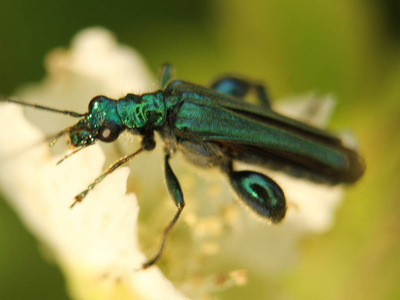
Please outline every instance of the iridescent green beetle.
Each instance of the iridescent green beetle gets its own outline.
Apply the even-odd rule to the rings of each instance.
[[[68,134],[72,147],[77,148],[64,159],[99,140],[105,142],[114,142],[124,130],[143,137],[139,150],[116,161],[85,190],[75,197],[75,201],[72,206],[81,201],[91,189],[113,171],[143,151],[155,149],[154,131],[158,133],[164,141],[165,157],[165,176],[168,189],[178,209],[174,217],[165,229],[160,249],[154,258],[144,264],[142,268],[147,268],[155,263],[162,254],[168,234],[177,221],[185,205],[181,188],[178,180],[170,167],[169,160],[174,151],[181,151],[190,162],[201,167],[217,167],[227,175],[233,188],[241,200],[259,215],[273,223],[281,221],[284,217],[287,209],[284,193],[277,183],[265,175],[254,171],[235,171],[232,164],[236,160],[280,170],[294,176],[308,179],[312,181],[332,184],[356,182],[365,172],[365,163],[357,152],[344,146],[339,138],[319,129],[289,118],[275,112],[271,109],[265,89],[261,85],[234,77],[224,77],[207,88],[179,80],[171,80],[171,66],[164,65],[161,72],[161,89],[155,92],[141,95],[129,94],[120,99],[115,100],[102,96],[97,96],[90,101],[88,112],[83,114],[40,106],[9,99],[2,100],[82,118],[77,124],[67,128],[58,134],[50,144],[54,144],[61,135]],[[256,105],[245,102],[245,97],[250,93],[255,93],[262,104]]]

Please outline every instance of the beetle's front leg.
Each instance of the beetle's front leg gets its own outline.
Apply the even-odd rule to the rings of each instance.
[[[172,74],[173,70],[172,66],[169,64],[166,63],[161,66],[159,74],[159,78],[160,88],[163,89],[172,78]]]
[[[245,80],[235,77],[224,77],[216,81],[211,84],[211,88],[221,93],[227,94],[233,96],[237,98],[244,99],[250,92],[254,92],[265,108],[271,109],[269,98],[267,94],[264,86],[258,83]]]
[[[183,209],[185,204],[183,197],[183,193],[178,180],[171,168],[169,162],[170,155],[166,153],[165,158],[165,174],[166,182],[168,190],[174,201],[178,209],[174,217],[173,218],[164,229],[162,241],[158,252],[153,258],[142,265],[142,268],[145,269],[151,266],[156,263],[161,256],[164,250],[167,239],[172,229],[178,220]]]
[[[88,186],[86,190],[83,191],[79,194],[75,196],[75,201],[71,204],[71,208],[79,202],[81,202],[94,187],[98,184],[107,176],[113,172],[122,165],[128,162],[143,151],[149,151],[154,149],[156,145],[153,132],[150,132],[143,135],[143,138],[141,144],[141,148],[135,152],[131,154],[125,156],[121,158],[108,167],[109,168],[98,177]]]
[[[232,162],[229,162],[228,166],[221,168],[229,177],[231,185],[241,200],[261,217],[268,219],[271,223],[276,223],[280,221],[284,218],[286,211],[286,202],[284,194],[281,188],[270,178],[260,173],[252,171],[233,171]]]

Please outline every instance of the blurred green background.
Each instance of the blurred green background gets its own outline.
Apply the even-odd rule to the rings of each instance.
[[[234,72],[265,81],[273,98],[315,91],[320,94],[332,93],[339,99],[330,128],[335,129],[350,128],[357,138],[368,166],[366,176],[355,186],[348,189],[345,202],[338,214],[335,227],[327,234],[310,238],[303,242],[298,264],[291,270],[278,278],[259,281],[251,279],[246,287],[232,289],[214,294],[222,299],[243,298],[264,299],[268,296],[274,298],[274,291],[285,290],[285,295],[292,299],[400,299],[400,198],[399,194],[400,172],[400,2],[396,0],[308,0],[298,1],[272,0],[166,1],[160,0],[102,1],[45,1],[1,0],[0,5],[0,94],[9,94],[23,84],[39,80],[44,76],[43,57],[53,47],[68,46],[74,33],[88,26],[101,25],[113,31],[121,42],[132,46],[141,52],[155,73],[162,62],[172,62],[176,68],[179,78],[205,84],[214,76],[222,72]],[[23,227],[3,199],[0,206],[0,299],[68,299],[61,275],[56,267],[46,263],[38,249],[37,243]]]

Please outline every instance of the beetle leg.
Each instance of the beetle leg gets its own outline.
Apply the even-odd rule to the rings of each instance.
[[[254,92],[264,107],[271,109],[269,98],[263,85],[245,80],[235,77],[224,77],[212,83],[211,88],[221,93],[227,94],[233,96],[237,98],[244,99],[246,95],[250,92]]]
[[[106,176],[110,174],[122,165],[128,162],[143,151],[149,151],[155,148],[154,132],[150,132],[143,136],[142,144],[140,149],[133,153],[125,156],[121,158],[109,166],[107,170],[105,171],[90,184],[87,189],[83,191],[75,197],[75,200],[70,207],[71,208],[77,203],[82,201],[86,197],[90,190],[94,189],[94,187],[102,181]]]
[[[231,162],[228,167],[223,169],[227,174],[230,180],[230,184],[238,196],[245,204],[262,217],[268,219],[271,223],[276,223],[280,221],[284,218],[287,208],[284,194],[281,188],[270,178],[263,174],[252,171],[233,171]]]
[[[172,78],[173,67],[169,64],[168,65],[167,63],[162,65],[160,71],[159,76],[159,80],[161,89],[164,89],[167,84]]]
[[[178,220],[183,209],[185,205],[184,199],[183,198],[183,194],[178,180],[171,168],[169,162],[170,155],[168,153],[165,157],[165,174],[166,182],[168,190],[174,201],[178,209],[174,217],[173,218],[164,229],[162,241],[158,253],[154,257],[142,265],[142,268],[145,269],[151,266],[156,263],[161,256],[164,250],[166,242],[170,233],[170,232]]]

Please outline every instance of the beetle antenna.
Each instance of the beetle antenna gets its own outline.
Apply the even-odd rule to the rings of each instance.
[[[61,110],[44,106],[35,104],[32,104],[13,99],[8,98],[1,96],[0,97],[0,101],[8,102],[17,104],[43,110],[59,113],[60,113],[74,117],[78,118],[83,117],[87,115],[87,113],[78,113],[73,111],[65,110]]]
[[[11,154],[7,156],[7,160],[15,158],[24,153],[29,149],[36,147],[42,144],[43,143],[48,142],[49,146],[53,146],[60,137],[70,132],[72,127],[69,127],[56,134],[44,137],[43,138],[25,146],[23,149],[20,149],[15,151]],[[4,162],[0,159],[0,164]]]
[[[51,147],[57,142],[59,138],[68,133],[71,132],[71,131],[73,127],[71,126],[72,127],[68,127],[60,132],[52,136],[46,137],[46,140],[49,141],[49,146]]]
[[[83,149],[87,146],[89,145],[85,145],[83,146],[82,146],[69,153],[63,157],[63,158],[58,161],[56,165],[58,165],[63,162],[63,161],[71,156],[76,153]]]

